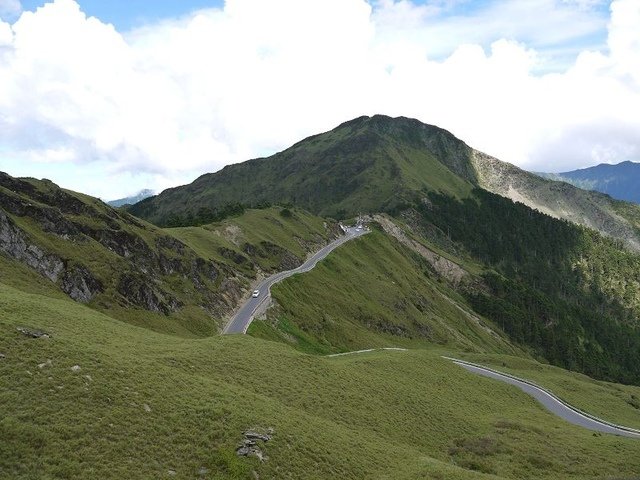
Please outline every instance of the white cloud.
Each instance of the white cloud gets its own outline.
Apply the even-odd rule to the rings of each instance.
[[[561,170],[601,161],[640,160],[639,1],[614,0],[608,26],[608,51],[583,51],[565,72],[541,75],[551,52],[604,29],[606,22],[590,0],[532,0],[494,3],[467,16],[449,14],[460,2],[439,1],[417,6],[411,2],[386,0],[371,5],[362,0],[227,0],[224,9],[203,10],[181,18],[123,34],[94,18],[87,18],[73,0],[57,0],[34,12],[26,12],[12,25],[0,23],[0,169],[22,164],[16,173],[35,175],[46,166],[47,175],[65,186],[107,197],[120,197],[142,187],[167,187],[231,163],[274,152],[302,138],[359,115],[379,113],[412,116],[452,131],[471,145],[503,159],[538,170]],[[97,181],[86,181],[93,167]],[[73,164],[83,174],[69,175]]]

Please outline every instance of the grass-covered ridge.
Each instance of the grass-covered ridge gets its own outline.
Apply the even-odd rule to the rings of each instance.
[[[319,215],[344,218],[360,213],[394,212],[417,194],[436,192],[458,198],[469,198],[471,188],[478,187],[520,202],[553,216],[579,224],[624,241],[628,247],[640,252],[640,209],[639,205],[616,201],[598,192],[586,191],[565,183],[545,179],[475,150],[445,130],[404,117],[392,118],[382,115],[360,117],[342,124],[332,130],[308,138],[275,155],[228,166],[218,172],[201,176],[190,184],[169,189],[154,197],[148,198],[129,208],[132,213],[161,226],[192,224],[198,218],[213,218],[241,208],[269,204],[292,203]]]
[[[640,297],[637,273],[640,269],[640,257],[622,248],[620,244],[593,231],[558,220],[477,188],[471,197],[462,200],[432,193],[399,212],[400,221],[384,216],[416,244],[421,245],[445,263],[426,259],[378,231],[338,250],[309,274],[293,277],[272,290],[277,303],[267,323],[254,325],[249,333],[265,338],[279,339],[309,351],[326,352],[393,343],[425,342],[450,345],[471,351],[507,351],[511,346],[546,361],[605,380],[638,384],[640,355]],[[453,282],[447,274],[447,264],[464,271],[462,280]]]
[[[372,233],[342,246],[310,272],[292,277],[272,288],[272,294],[277,306],[270,311],[266,322],[254,322],[249,331],[253,335],[284,341],[306,351],[327,353],[379,346],[422,346],[426,343],[451,346],[460,350],[511,353],[518,351],[492,323],[475,315],[451,285],[423,259],[374,227]]]
[[[590,432],[565,423],[543,410],[534,400],[513,387],[477,377],[440,357],[441,350],[416,350],[324,358],[298,352],[285,345],[244,336],[187,339],[151,332],[113,319],[67,299],[51,299],[0,285],[0,374],[5,388],[0,389],[0,477],[17,479],[40,478],[170,478],[224,478],[250,479],[254,470],[263,478],[506,479],[510,478],[571,479],[631,478],[640,468],[640,442]],[[274,427],[274,438],[265,447],[267,462],[235,457],[234,451],[244,429],[257,426]],[[53,336],[49,339],[30,339],[15,330],[19,326],[43,329]]]
[[[248,209],[242,215],[211,224],[195,227],[168,228],[164,230],[189,246],[201,256],[227,266],[249,276],[255,276],[257,269],[267,272],[291,268],[296,262],[300,263],[311,252],[318,249],[332,238],[339,234],[339,228],[336,223],[310,214],[299,208],[275,206],[261,209]]]
[[[79,302],[127,322],[154,330],[184,336],[206,336],[216,334],[258,275],[293,268],[309,254],[338,234],[338,225],[294,207],[276,207],[245,211],[242,215],[204,226],[164,230],[134,217],[122,210],[114,209],[97,199],[60,188],[48,180],[18,179],[0,173],[0,280],[28,291],[58,297],[66,295]]]
[[[129,208],[129,212],[158,224],[166,224],[172,216],[185,218],[196,214],[202,208],[220,209],[232,204],[257,205],[265,203],[292,203],[319,215],[343,218],[362,212],[374,212],[390,210],[403,202],[410,193],[427,185],[434,190],[462,197],[469,193],[473,176],[470,160],[470,148],[444,130],[405,118],[393,119],[383,116],[363,117],[347,122],[328,132],[307,138],[284,151],[265,159],[256,159],[226,167],[217,173],[204,175],[189,185],[170,189],[155,197],[149,198]]]

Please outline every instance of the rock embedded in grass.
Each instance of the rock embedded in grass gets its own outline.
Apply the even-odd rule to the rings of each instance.
[[[250,430],[245,432],[244,433],[245,438],[253,440],[261,440],[265,442],[266,442],[272,439],[271,435],[267,434],[261,434],[255,431]]]
[[[38,364],[38,368],[41,369],[52,365],[52,363],[50,359],[47,359],[47,361],[42,363]]]
[[[255,430],[248,430],[243,433],[244,438],[241,444],[237,447],[236,452],[237,456],[254,456],[262,462],[268,458],[263,453],[261,449],[257,444],[257,441],[267,442],[271,440],[274,432],[273,428],[269,427],[266,431],[266,433],[261,433]]]
[[[28,329],[24,327],[17,327],[17,331],[18,331],[24,335],[33,338],[47,338],[47,339],[51,337],[51,335],[43,331],[39,330],[34,330]]]

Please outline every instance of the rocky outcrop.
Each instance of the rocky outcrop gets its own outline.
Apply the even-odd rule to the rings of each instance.
[[[17,331],[26,336],[32,338],[43,338],[47,339],[51,337],[51,335],[50,334],[40,330],[34,330],[23,327],[17,327]]]
[[[274,258],[278,260],[278,265],[275,270],[280,271],[294,269],[303,263],[302,259],[301,259],[283,247],[267,241],[261,241],[257,246],[246,242],[243,246],[242,249],[249,257]]]
[[[472,162],[477,172],[479,186],[493,193],[509,198],[515,202],[519,202],[548,215],[575,223],[596,230],[605,235],[623,240],[631,250],[640,251],[640,236],[630,221],[617,211],[613,199],[598,192],[583,190],[566,183],[545,179],[478,151],[473,151]],[[635,216],[640,215],[640,210],[635,207]]]
[[[86,267],[79,265],[67,266],[67,262],[59,256],[45,252],[42,248],[31,241],[28,236],[0,209],[0,250],[12,258],[26,264],[53,282],[60,282],[61,289],[77,302],[88,302],[98,293],[103,291],[102,283],[94,277]]]
[[[12,258],[24,263],[38,272],[53,282],[57,281],[64,269],[64,262],[60,257],[47,253],[42,249],[28,240],[27,235],[20,229],[15,224],[1,209],[0,212],[0,250]]]
[[[74,265],[66,270],[62,276],[61,283],[61,289],[77,302],[86,303],[93,299],[95,295],[104,291],[102,282],[95,278],[87,268],[82,265]]]
[[[253,456],[257,458],[262,462],[268,460],[262,449],[261,444],[271,441],[274,433],[274,428],[267,428],[264,433],[261,433],[255,429],[248,430],[243,433],[243,439],[237,448],[235,453],[239,456]]]
[[[237,265],[251,265],[251,263],[247,257],[231,249],[224,247],[218,247],[218,253],[223,257],[230,260]]]
[[[155,312],[170,313],[179,308],[182,303],[160,286],[165,276],[177,275],[192,283],[205,299],[203,306],[208,309],[214,305],[219,309],[226,310],[214,297],[208,282],[216,282],[221,272],[215,264],[197,256],[176,238],[166,235],[141,236],[137,229],[146,226],[126,213],[118,212],[105,206],[98,200],[80,198],[59,188],[49,181],[15,179],[0,172],[0,251],[34,269],[53,282],[76,301],[86,303],[105,290],[103,282],[94,276],[87,267],[75,261],[71,262],[58,251],[53,252],[43,247],[24,230],[18,220],[24,218],[46,233],[52,234],[75,244],[86,244],[94,241],[128,262],[131,268],[129,272],[116,278],[108,277],[126,302]],[[68,251],[58,242],[61,251]]]
[[[157,286],[150,283],[147,278],[131,273],[124,273],[120,278],[117,287],[117,291],[132,304],[147,310],[167,315],[175,311],[183,305],[170,294],[164,291]]]
[[[402,229],[386,216],[380,215],[374,215],[373,220],[380,224],[385,232],[400,242],[426,259],[436,272],[455,286],[459,285],[460,283],[468,274],[464,269],[457,264],[429,249],[420,243],[408,237]]]

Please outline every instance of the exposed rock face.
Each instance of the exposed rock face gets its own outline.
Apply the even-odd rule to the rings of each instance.
[[[101,282],[95,278],[87,268],[81,265],[75,265],[65,271],[62,277],[61,286],[62,290],[66,293],[73,299],[79,302],[86,303],[90,301],[97,294],[104,290]]]
[[[233,250],[229,249],[225,247],[218,247],[218,251],[223,257],[228,259],[234,262],[235,264],[240,265],[246,264],[251,265],[251,263],[247,257]]]
[[[615,211],[614,202],[607,196],[597,192],[582,190],[566,183],[548,180],[478,151],[473,151],[472,162],[477,172],[479,185],[489,191],[526,205],[543,213],[591,228],[611,237],[622,239],[632,249],[640,252],[640,237],[630,222]]]
[[[183,305],[168,289],[164,278],[171,275],[191,283],[202,296],[202,306],[212,314],[222,317],[242,294],[235,282],[220,282],[231,290],[227,296],[222,288],[216,291],[210,287],[221,274],[219,268],[212,262],[199,257],[176,238],[156,231],[148,235],[140,235],[140,229],[148,230],[147,226],[127,213],[116,211],[91,198],[86,201],[60,189],[49,181],[31,181],[13,178],[0,172],[0,252],[32,268],[56,284],[75,301],[87,303],[106,290],[105,283],[109,283],[124,298],[124,302],[155,312],[170,314]],[[111,265],[103,274],[105,278],[98,278],[69,251],[66,242],[76,245],[87,245],[94,242],[127,261]],[[21,222],[23,218],[44,232],[62,238],[66,243],[56,242],[44,248]]]
[[[47,333],[40,330],[34,330],[28,329],[24,327],[17,327],[17,331],[21,333],[26,336],[33,338],[50,338],[50,334]]]
[[[116,290],[133,304],[147,310],[165,314],[165,315],[175,311],[183,305],[180,302],[169,294],[161,290],[159,287],[150,285],[146,278],[128,273],[124,273],[121,277]]]
[[[418,242],[408,237],[393,221],[386,217],[381,215],[374,215],[373,219],[380,224],[385,232],[395,238],[401,243],[419,254],[426,259],[436,272],[456,286],[465,278],[468,274],[462,267],[448,259],[439,255]]]
[[[25,233],[17,227],[9,217],[0,209],[0,249],[11,257],[28,265],[53,282],[57,282],[61,279],[61,289],[76,301],[88,303],[95,295],[103,290],[101,282],[95,278],[87,268],[81,265],[77,265],[67,268],[66,261],[56,255],[47,253],[37,245],[30,241]]]
[[[237,447],[236,452],[238,456],[254,456],[262,462],[267,460],[267,459],[258,443],[259,442],[267,443],[272,439],[274,432],[273,428],[268,428],[265,433],[261,433],[256,430],[248,430],[243,433],[243,439],[239,446]]]
[[[0,212],[0,249],[11,257],[28,265],[50,280],[56,283],[64,268],[64,263],[62,259],[57,256],[49,254],[36,245],[28,241],[27,237],[1,209]]]
[[[291,252],[280,246],[267,241],[261,241],[258,245],[254,245],[247,243],[244,244],[242,249],[249,257],[274,258],[279,259],[279,264],[276,268],[278,271],[294,269],[303,263],[303,261]]]

